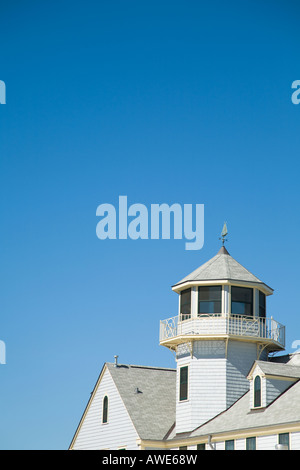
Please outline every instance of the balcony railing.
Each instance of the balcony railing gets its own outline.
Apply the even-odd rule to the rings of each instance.
[[[280,348],[284,348],[285,344],[285,327],[272,318],[250,317],[239,315],[205,314],[195,318],[188,315],[181,315],[160,321],[160,343],[181,337],[212,337],[235,336],[252,339],[265,340],[274,344],[277,344]]]

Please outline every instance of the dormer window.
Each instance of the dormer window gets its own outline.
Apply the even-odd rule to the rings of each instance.
[[[232,314],[248,316],[253,316],[253,289],[249,288],[233,286],[231,288],[231,312]]]
[[[222,286],[202,286],[198,288],[198,315],[205,314],[212,314],[216,313],[220,314],[222,310],[221,308],[222,290]]]
[[[190,318],[191,316],[191,289],[186,289],[181,292],[180,299],[180,312],[182,320],[185,320]]]
[[[260,407],[261,405],[261,377],[258,375],[257,375],[254,380],[254,407]]]

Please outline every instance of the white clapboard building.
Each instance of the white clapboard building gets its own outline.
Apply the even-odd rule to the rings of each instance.
[[[247,270],[230,255],[223,244],[219,252],[211,259],[172,287],[179,297],[178,316],[160,321],[160,344],[172,350],[176,357],[176,368],[171,369],[121,364],[115,357],[115,362],[104,364],[70,445],[70,450],[85,449],[114,450],[118,449],[137,450],[163,449],[212,450],[249,450],[300,449],[300,354],[283,354],[285,346],[285,327],[268,314],[265,300],[274,292],[271,288]]]

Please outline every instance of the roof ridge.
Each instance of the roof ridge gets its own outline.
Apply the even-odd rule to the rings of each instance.
[[[158,370],[175,371],[176,373],[176,368],[172,368],[153,366],[149,366],[130,364],[125,364],[119,363],[116,365],[112,362],[106,362],[106,364],[113,366],[117,369],[118,368],[134,368],[147,369]]]

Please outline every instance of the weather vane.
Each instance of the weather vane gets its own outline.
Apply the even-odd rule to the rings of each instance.
[[[222,240],[222,241],[223,246],[226,240],[227,242],[227,239],[225,237],[228,235],[227,224],[225,221],[223,227],[221,234],[221,237],[218,239]]]

